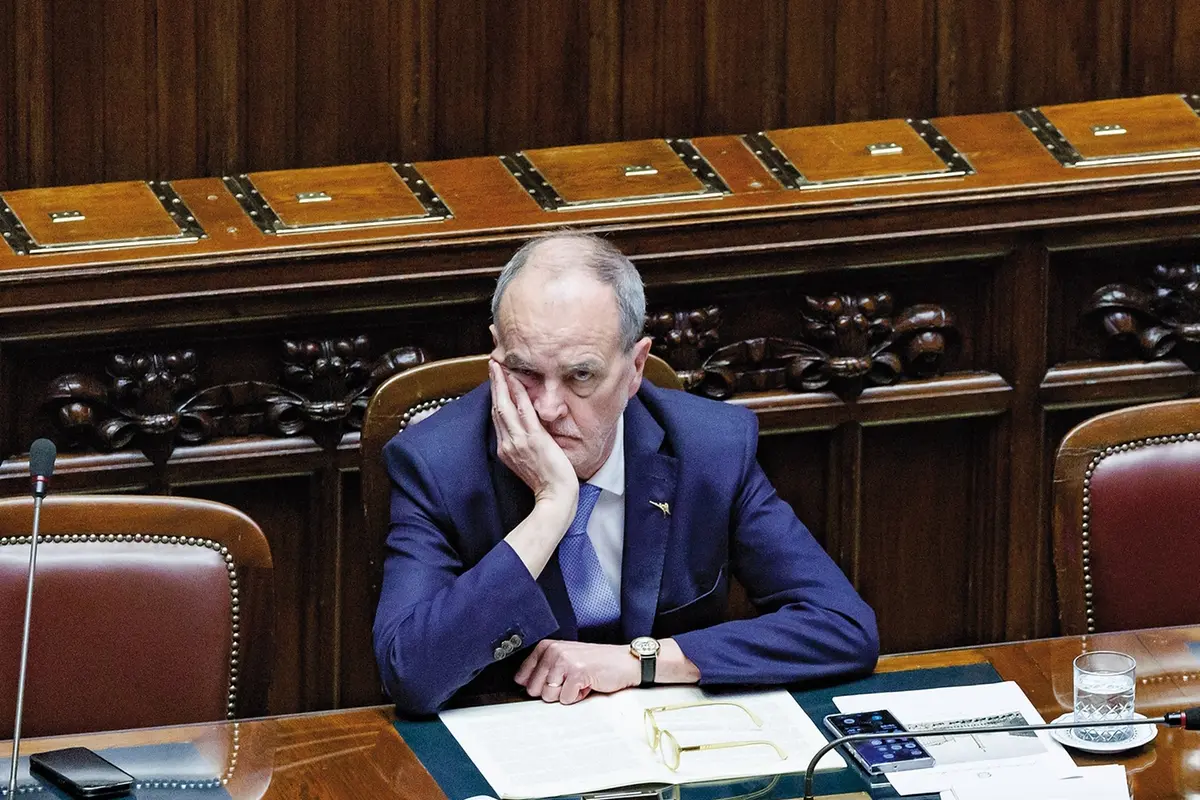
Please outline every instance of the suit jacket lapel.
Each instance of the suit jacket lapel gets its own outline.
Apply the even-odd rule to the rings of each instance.
[[[493,545],[499,542],[531,513],[534,503],[532,492],[525,483],[501,462],[496,454],[495,430],[489,428],[488,454],[489,466],[501,529],[495,533]],[[578,639],[577,625],[556,554],[551,558],[537,580],[553,610],[560,627],[554,638],[569,640]]]
[[[678,463],[677,459],[659,451],[666,434],[636,395],[625,408],[625,451],[626,493],[621,595],[622,615],[622,632],[626,640],[651,633],[661,586],[666,551],[673,519],[669,512],[674,502]]]

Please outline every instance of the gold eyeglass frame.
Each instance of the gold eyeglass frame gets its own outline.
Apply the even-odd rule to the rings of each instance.
[[[774,749],[781,760],[785,760],[789,757],[777,744],[769,740],[730,741],[681,746],[676,738],[670,731],[659,726],[655,717],[657,713],[709,706],[729,706],[738,708],[746,714],[757,728],[762,728],[763,721],[752,711],[740,703],[729,701],[703,701],[645,708],[644,713],[644,727],[645,741],[652,750],[657,750],[663,758],[664,765],[673,772],[678,770],[684,752],[726,749],[749,746],[768,746]],[[668,751],[665,745],[667,739],[671,742],[670,753],[675,754],[673,759],[668,757]]]

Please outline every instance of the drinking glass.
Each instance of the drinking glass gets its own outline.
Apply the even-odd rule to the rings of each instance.
[[[1133,718],[1135,695],[1135,660],[1129,655],[1113,651],[1095,651],[1082,654],[1074,659],[1074,721],[1079,722],[1098,720],[1120,720]],[[1075,729],[1074,736],[1084,741],[1102,743],[1121,742],[1134,735],[1134,726],[1108,726],[1104,727]]]

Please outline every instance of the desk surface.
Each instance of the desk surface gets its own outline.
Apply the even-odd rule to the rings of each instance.
[[[233,798],[440,798],[444,796],[391,726],[394,716],[389,706],[244,721],[26,741],[23,753],[81,744],[96,750],[137,745],[173,745],[197,776],[221,775]],[[1083,650],[1117,649],[1132,654],[1138,661],[1137,709],[1149,716],[1200,704],[1200,626],[1076,637],[884,657],[878,669],[884,671],[990,662],[1003,678],[1017,681],[1047,721],[1072,708],[1072,659]],[[1118,759],[1127,767],[1135,800],[1200,796],[1200,733],[1162,729],[1153,743]],[[178,781],[187,770],[171,772],[171,764],[158,763],[164,781]],[[1079,765],[1107,763],[1111,760],[1075,754]],[[0,759],[8,754],[8,745],[0,747]]]

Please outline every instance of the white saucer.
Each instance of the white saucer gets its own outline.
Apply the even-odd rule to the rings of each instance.
[[[1141,724],[1133,726],[1134,735],[1127,739],[1110,742],[1096,742],[1080,739],[1075,736],[1076,729],[1057,729],[1049,731],[1051,737],[1065,746],[1092,753],[1115,753],[1139,747],[1153,740],[1158,733],[1158,725]],[[1053,723],[1074,722],[1074,712],[1068,712],[1053,720]],[[1136,719],[1147,719],[1144,715],[1135,712],[1132,716]]]

